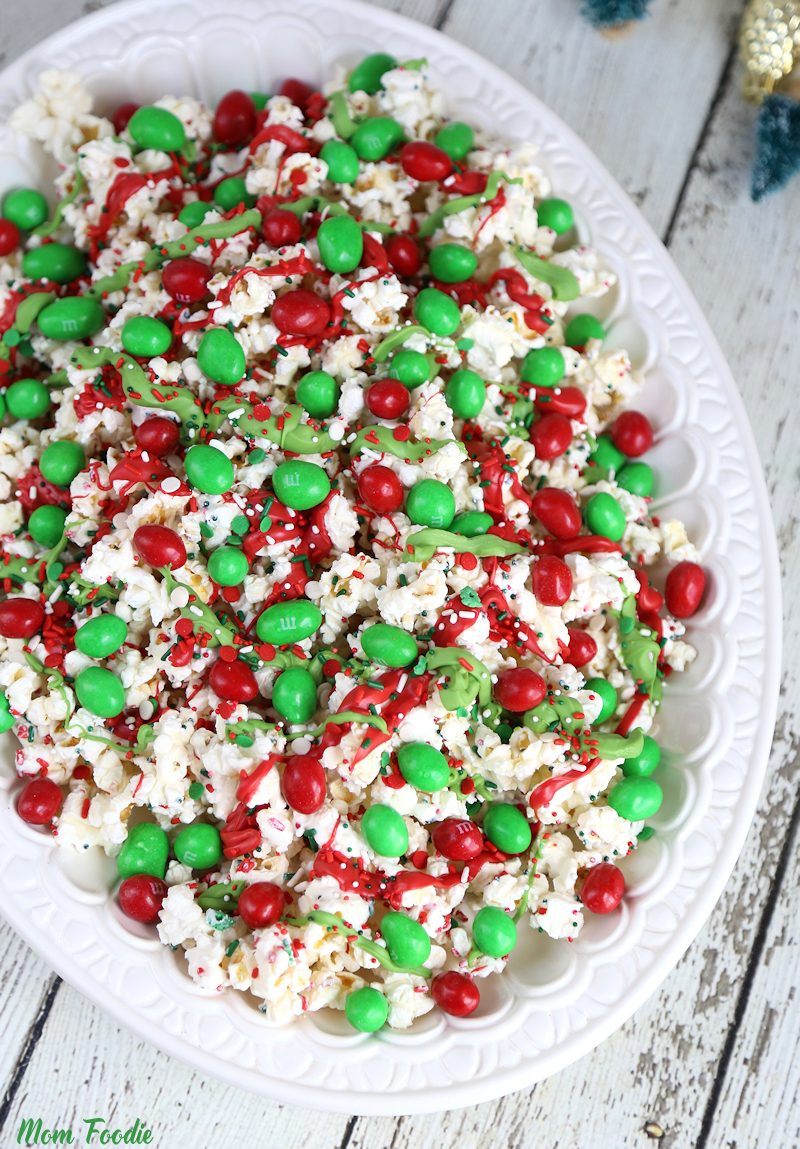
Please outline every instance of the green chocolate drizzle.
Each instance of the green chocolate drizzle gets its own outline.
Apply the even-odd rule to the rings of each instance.
[[[504,557],[524,552],[525,548],[520,545],[494,535],[485,535],[471,538],[454,532],[433,528],[425,528],[408,536],[406,543],[406,554],[414,561],[422,562],[430,559],[437,550],[448,548],[460,554],[470,553],[479,557]]]
[[[580,285],[575,275],[569,270],[537,256],[523,247],[517,245],[512,248],[515,256],[530,275],[550,286],[555,300],[566,302],[576,299],[580,294]]]

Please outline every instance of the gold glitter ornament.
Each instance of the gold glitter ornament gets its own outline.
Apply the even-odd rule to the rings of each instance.
[[[745,66],[744,95],[753,103],[760,104],[800,62],[800,1],[792,0],[750,0],[744,12],[740,32],[740,57]]]

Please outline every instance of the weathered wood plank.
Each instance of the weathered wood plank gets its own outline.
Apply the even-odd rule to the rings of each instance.
[[[0,1084],[5,1089],[14,1072],[18,1057],[23,1048],[50,989],[56,979],[50,968],[38,958],[6,922],[0,920],[0,1014],[3,1020],[3,1039],[0,1045]]]
[[[639,206],[659,235],[666,228],[729,51],[736,14],[728,0],[678,0],[653,5],[652,16],[619,39],[606,38],[578,18],[577,4],[563,0],[537,0],[536,4],[520,5],[513,0],[498,0],[479,7],[468,0],[456,0],[441,29],[500,65],[558,113],[584,139]]]
[[[58,996],[49,1017],[44,1038],[39,1042],[1,1133],[10,1144],[24,1118],[41,1116],[46,1126],[73,1127],[79,1140],[83,1117],[102,1116],[110,1125],[125,1128],[138,1117],[153,1129],[155,1146],[210,1146],[260,1143],[298,1149],[310,1143],[332,1148],[340,1145],[349,1121],[346,1116],[326,1116],[275,1105],[203,1077],[128,1032],[66,985]]]

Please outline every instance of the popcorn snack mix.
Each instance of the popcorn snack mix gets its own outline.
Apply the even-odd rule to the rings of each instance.
[[[618,862],[654,831],[646,823],[661,805],[659,744],[649,735],[667,676],[695,658],[683,627],[702,602],[706,577],[681,523],[649,515],[651,423],[628,405],[640,384],[625,351],[605,347],[606,327],[591,311],[615,282],[597,254],[579,241],[571,204],[555,196],[530,144],[501,142],[450,118],[425,64],[377,54],[319,91],[292,79],[274,96],[230,91],[213,110],[182,96],[100,117],[76,77],[51,71],[14,120],[61,162],[54,209],[39,189],[12,189],[0,206],[1,483],[0,726],[17,734],[18,815],[71,850],[99,847],[118,859],[120,909],[184,953],[190,976],[207,989],[249,991],[274,1023],[332,1006],[363,1032],[406,1027],[433,1008],[464,1018],[479,1007],[481,979],[503,970],[522,929],[570,942],[590,914],[614,912],[626,892]]]

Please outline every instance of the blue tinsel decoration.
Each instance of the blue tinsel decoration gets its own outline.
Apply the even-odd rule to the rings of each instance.
[[[791,177],[800,172],[800,103],[781,95],[770,95],[764,100],[759,113],[757,125],[757,151],[752,180],[752,199],[756,202],[785,185]]]
[[[611,27],[631,21],[640,19],[646,15],[651,0],[583,0],[582,13],[594,26],[602,28]]]

